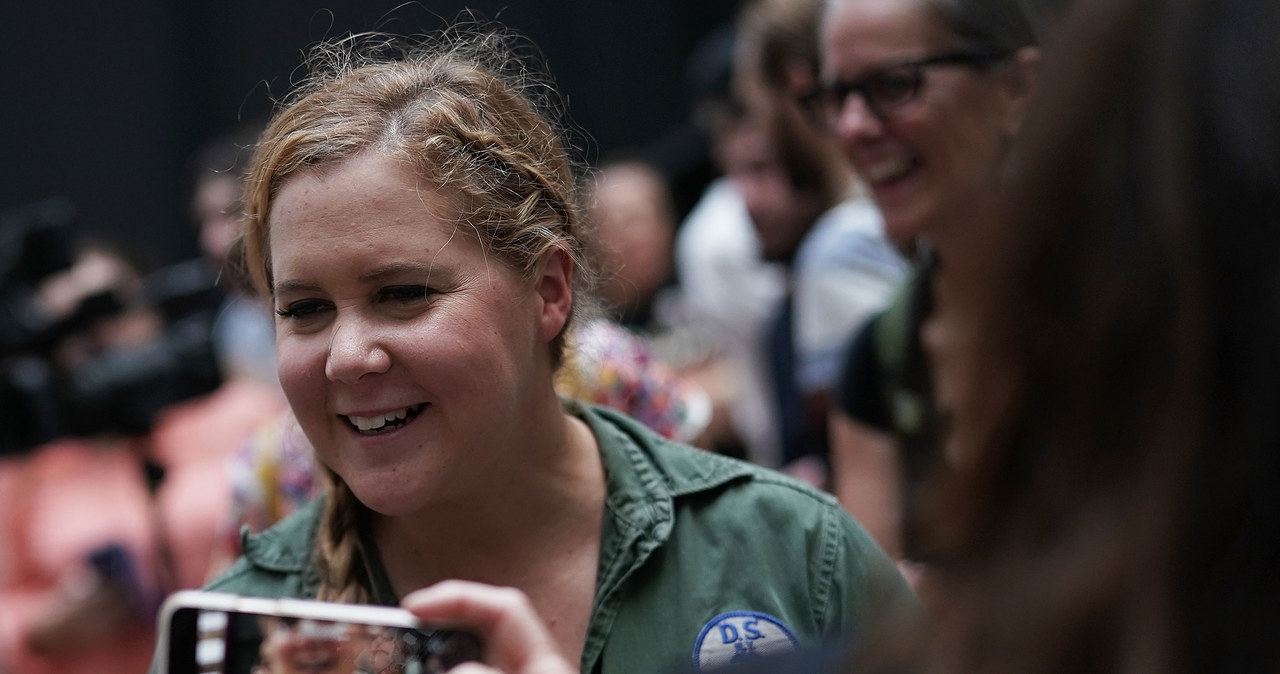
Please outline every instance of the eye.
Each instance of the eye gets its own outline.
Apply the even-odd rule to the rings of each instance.
[[[913,98],[918,90],[919,82],[919,75],[917,71],[906,67],[888,69],[869,78],[865,82],[864,89],[869,97],[873,99],[878,106],[887,107],[904,103]]]
[[[301,320],[313,317],[329,307],[328,303],[320,300],[310,299],[305,299],[292,302],[282,308],[276,310],[277,315],[287,320]]]
[[[382,302],[405,304],[411,303],[425,299],[428,295],[433,294],[432,290],[423,285],[397,285],[381,288],[377,294],[377,299]]]

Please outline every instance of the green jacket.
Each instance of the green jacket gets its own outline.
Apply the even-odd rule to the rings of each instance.
[[[608,478],[608,491],[594,604],[581,664],[583,672],[674,672],[726,663],[736,655],[774,653],[861,633],[897,609],[917,610],[916,599],[889,559],[832,498],[776,472],[665,440],[631,418],[604,408],[584,406],[575,410],[590,426],[598,440]],[[314,501],[274,527],[244,538],[243,557],[207,589],[266,597],[313,597],[319,580],[312,558],[312,538],[321,507]],[[369,560],[372,601],[390,605],[398,603],[378,559]]]

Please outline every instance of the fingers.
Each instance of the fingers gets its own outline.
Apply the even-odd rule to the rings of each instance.
[[[401,604],[426,624],[468,629],[474,632],[484,644],[485,658],[496,670],[474,664],[455,668],[454,673],[504,672],[508,674],[567,674],[575,671],[560,653],[552,637],[526,596],[517,589],[496,587],[466,581],[450,580],[409,594]]]

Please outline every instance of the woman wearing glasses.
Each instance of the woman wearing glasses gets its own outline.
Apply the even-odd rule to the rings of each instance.
[[[830,7],[823,29],[824,85],[816,100],[823,119],[874,196],[896,240],[925,236],[941,245],[948,233],[960,230],[966,221],[989,217],[999,191],[999,174],[1009,147],[1019,128],[1040,58],[1033,17],[1025,8],[1029,3],[1012,0],[975,2],[936,0],[838,0]]]
[[[927,557],[926,544],[915,535],[916,521],[925,509],[928,479],[940,463],[928,412],[933,406],[929,368],[919,343],[919,323],[928,312],[935,258],[944,270],[950,246],[978,223],[992,217],[1000,195],[1001,173],[1035,85],[1040,56],[1038,29],[1042,13],[1034,0],[831,0],[821,29],[822,86],[807,98],[816,119],[826,126],[872,194],[893,240],[913,242],[920,269],[914,284],[904,289],[895,305],[872,321],[852,344],[836,395],[838,409],[832,420],[832,456],[837,495],[890,553],[917,560]]]

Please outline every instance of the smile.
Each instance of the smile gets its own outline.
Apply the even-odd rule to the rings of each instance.
[[[908,158],[900,158],[893,161],[881,162],[873,166],[863,167],[861,171],[864,179],[873,186],[877,186],[894,181],[904,176],[914,168],[916,163]]]
[[[363,434],[374,434],[388,432],[402,427],[418,415],[425,406],[420,404],[414,406],[403,408],[375,416],[367,417],[352,415],[343,415],[349,424],[359,432]]]

